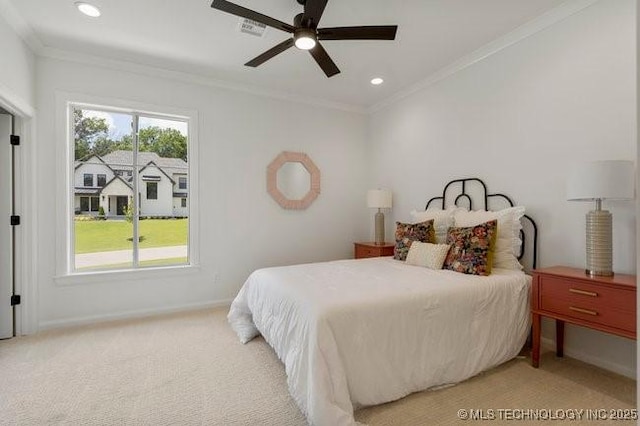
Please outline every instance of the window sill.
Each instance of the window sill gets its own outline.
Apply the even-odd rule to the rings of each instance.
[[[61,275],[54,277],[55,284],[59,286],[69,286],[101,283],[117,281],[133,281],[146,280],[158,278],[177,277],[182,277],[194,275],[200,273],[200,267],[196,265],[181,265],[177,266],[155,267],[128,270],[98,271],[73,273],[66,275]]]

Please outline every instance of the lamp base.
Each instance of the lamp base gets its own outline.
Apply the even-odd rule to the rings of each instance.
[[[379,210],[375,215],[375,245],[385,245],[385,235],[384,218],[384,214]]]
[[[591,277],[599,277],[597,276],[604,277],[609,277],[614,276],[614,272],[610,271],[606,272],[598,271],[593,271],[586,269],[585,270],[585,274],[590,276]]]
[[[612,276],[612,216],[610,212],[605,210],[593,210],[586,214],[586,273],[591,276]]]

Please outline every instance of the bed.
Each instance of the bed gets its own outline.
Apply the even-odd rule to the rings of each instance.
[[[250,275],[232,304],[228,318],[243,344],[261,334],[271,346],[285,366],[290,393],[311,425],[356,425],[352,412],[360,407],[392,401],[421,390],[459,382],[511,359],[518,354],[526,340],[530,329],[529,300],[531,278],[520,270],[494,269],[489,276],[468,275],[448,270],[435,270],[406,264],[389,256],[260,269]],[[482,180],[473,178],[452,181],[446,186],[442,196],[431,199],[426,206],[440,202],[445,208],[452,183],[460,187],[454,203],[465,202],[474,207],[467,186],[480,183],[484,191],[484,211],[492,197],[499,197],[514,206],[509,198],[501,194],[488,194]],[[534,267],[537,231],[533,221],[527,216],[534,228]]]

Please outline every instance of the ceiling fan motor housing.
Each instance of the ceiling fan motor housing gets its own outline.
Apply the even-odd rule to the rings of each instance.
[[[294,17],[293,23],[294,27],[298,28],[303,27],[312,28],[310,19],[304,20],[304,15],[305,14],[301,13]]]

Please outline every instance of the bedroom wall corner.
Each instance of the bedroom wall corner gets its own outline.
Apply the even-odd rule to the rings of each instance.
[[[35,102],[35,74],[36,60],[34,54],[25,42],[14,30],[7,21],[4,15],[0,13],[0,52],[2,52],[2,62],[3,66],[0,66],[0,93],[2,93],[2,98],[9,102],[11,107],[21,111],[23,113],[28,113],[32,115]]]
[[[369,185],[384,185],[394,191],[394,209],[387,222],[387,236],[392,229],[393,220],[409,221],[411,209],[422,209],[429,198],[440,194],[445,183],[454,178],[481,177],[492,191],[509,194],[534,217],[540,227],[540,266],[562,265],[584,267],[584,217],[590,205],[567,202],[564,189],[569,165],[577,161],[597,159],[636,159],[638,154],[636,139],[636,0],[615,1],[600,1],[557,23],[402,99],[373,112],[369,120]],[[593,364],[635,377],[637,352],[636,342],[576,327],[567,327],[566,352]],[[605,204],[614,216],[614,269],[622,274],[637,272],[636,205],[632,202],[610,202]],[[543,336],[549,340],[555,336],[549,321],[544,323]]]

